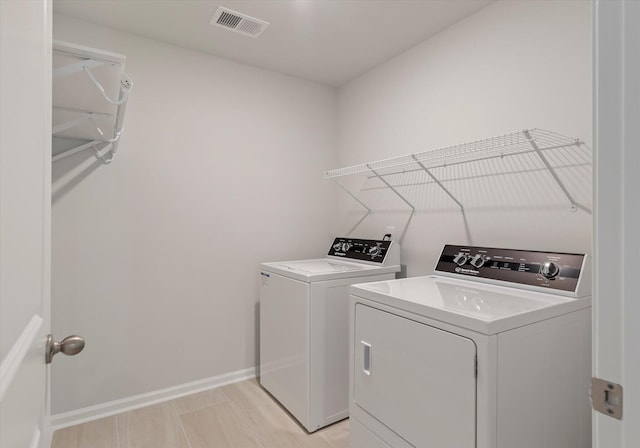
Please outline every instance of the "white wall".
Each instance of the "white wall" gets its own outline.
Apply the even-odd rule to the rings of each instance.
[[[361,210],[321,176],[321,171],[480,139],[536,126],[591,141],[591,54],[589,1],[527,1],[497,2],[336,91],[323,87],[55,15],[53,37],[128,55],[127,70],[135,82],[118,159],[109,166],[98,165],[88,152],[54,164],[53,249],[53,328],[56,335],[78,333],[87,337],[87,350],[73,359],[59,359],[53,367],[53,413],[57,413],[256,366],[257,273],[259,261],[321,256],[333,231],[345,233]],[[467,204],[467,223],[447,199],[432,200],[419,186],[410,192],[420,205],[403,239],[403,261],[410,276],[429,272],[442,245],[446,242],[567,251],[590,251],[591,216],[583,211],[571,212],[563,198],[546,197],[554,192],[531,177],[512,192],[503,206]],[[355,234],[375,238],[393,224],[400,235],[408,216],[403,205],[386,192],[378,203],[379,210],[356,230]],[[581,201],[590,202],[590,177],[578,169],[571,184]],[[477,196],[492,196],[503,185],[496,179],[478,186]],[[339,199],[346,214],[333,212]]]
[[[339,122],[340,166],[346,166],[478,140],[530,128],[541,128],[584,139],[590,147],[592,116],[590,1],[526,1],[499,1],[341,88],[339,94]],[[403,191],[415,199],[419,207],[406,230],[401,254],[409,276],[431,272],[442,245],[446,243],[563,251],[591,251],[591,215],[585,211],[570,212],[567,200],[557,194],[544,177],[534,173],[504,182],[496,177],[467,183],[469,196],[481,199],[463,204],[467,209],[467,222],[453,203],[440,193],[437,201],[428,195],[434,191],[417,188]],[[387,225],[395,226],[397,235],[402,232],[408,219],[408,208],[387,192],[378,194],[377,210],[353,234],[372,235],[384,233]],[[589,169],[565,170],[574,194],[587,206],[591,200],[591,181]],[[344,194],[341,200],[343,209],[351,209],[341,226],[347,230],[363,212]],[[368,192],[360,195],[370,200],[376,193]]]
[[[53,366],[53,414],[68,411],[257,366],[258,272],[259,262],[322,256],[330,239],[331,218],[326,212],[335,201],[337,191],[322,178],[322,170],[337,166],[336,90],[60,16],[54,16],[54,38],[127,55],[126,70],[134,82],[117,159],[110,165],[99,164],[88,150],[53,164],[53,333],[59,337],[76,332],[87,339],[86,351],[74,358],[58,358]]]

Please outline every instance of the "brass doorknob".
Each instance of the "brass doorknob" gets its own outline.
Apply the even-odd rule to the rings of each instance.
[[[53,335],[49,334],[47,337],[45,358],[46,364],[50,364],[54,355],[60,352],[64,353],[66,355],[72,356],[77,354],[82,351],[85,345],[85,340],[81,336],[73,335],[69,336],[58,342],[54,341]]]

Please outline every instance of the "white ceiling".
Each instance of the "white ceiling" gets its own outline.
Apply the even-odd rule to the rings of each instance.
[[[238,0],[216,1],[169,0],[53,0],[54,12],[173,44],[201,51],[232,60],[329,85],[339,86],[410,48],[486,6],[493,0]],[[208,24],[219,5],[271,23],[265,32],[257,39]]]

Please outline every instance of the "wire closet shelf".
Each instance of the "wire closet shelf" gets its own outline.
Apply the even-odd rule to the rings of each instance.
[[[555,185],[558,194],[565,198],[571,211],[582,210],[591,214],[590,206],[578,202],[557,171],[570,166],[590,166],[592,157],[590,148],[580,139],[568,137],[549,130],[535,129],[527,129],[513,133],[448,147],[446,147],[347,167],[324,172],[324,178],[333,180],[336,184],[367,210],[367,214],[360,220],[356,226],[372,211],[359,197],[358,193],[354,193],[340,183],[338,179],[347,176],[366,175],[368,179],[376,178],[383,188],[390,190],[398,197],[415,213],[416,208],[409,198],[401,191],[405,185],[398,181],[405,174],[422,171],[431,184],[435,184],[464,214],[466,206],[451,187],[451,179],[444,179],[443,174],[454,167],[470,164],[485,164],[491,161],[522,157],[528,158],[528,163],[535,159],[536,170],[546,172],[549,182]],[[496,176],[515,173],[494,163],[498,168],[489,175]]]
[[[52,158],[53,162],[88,149],[93,149],[97,157],[104,163],[108,164],[114,159],[124,127],[124,118],[132,82],[124,71],[126,56],[61,41],[53,41],[53,115],[52,135],[54,146],[54,154]]]

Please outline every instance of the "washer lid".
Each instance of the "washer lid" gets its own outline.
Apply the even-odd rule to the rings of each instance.
[[[290,270],[293,270],[310,274],[332,273],[345,272],[365,269],[369,268],[369,266],[352,263],[335,262],[330,260],[321,259],[319,260],[307,260],[278,263],[280,267]]]
[[[591,306],[591,298],[587,297],[579,299],[550,294],[527,291],[515,288],[487,285],[469,281],[436,276],[427,276],[352,285],[351,294],[464,328],[486,334],[494,334]]]
[[[400,270],[400,266],[376,266],[363,263],[336,260],[329,258],[317,259],[262,263],[261,270],[308,282],[338,279],[397,272]]]

